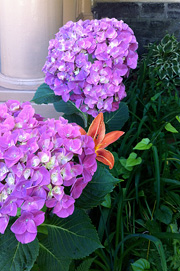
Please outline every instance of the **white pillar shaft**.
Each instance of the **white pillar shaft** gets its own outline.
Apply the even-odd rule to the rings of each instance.
[[[54,35],[62,25],[63,21],[63,0],[0,0],[0,4],[1,16],[0,20],[1,64],[1,70],[2,76],[25,80],[38,79],[43,77],[42,68],[45,62],[48,51],[49,40],[54,37]]]

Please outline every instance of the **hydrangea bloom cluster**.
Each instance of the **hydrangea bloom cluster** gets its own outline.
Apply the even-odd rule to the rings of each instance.
[[[53,213],[62,218],[67,217],[73,213],[75,200],[81,195],[83,189],[91,179],[97,168],[96,157],[93,139],[89,136],[80,134],[79,127],[75,124],[69,124],[68,121],[61,117],[57,120],[51,119],[45,120],[40,116],[35,113],[33,108],[28,102],[21,104],[17,101],[10,101],[0,105],[0,233],[4,233],[9,221],[9,218],[17,215],[17,211],[20,210],[21,214],[10,228],[20,243],[28,243],[34,240],[37,234],[37,226],[43,223],[45,213],[41,210],[45,206],[54,212]]]
[[[116,19],[105,18],[100,20],[90,20],[74,22],[69,22],[62,27],[56,35],[55,39],[51,40],[49,44],[49,51],[46,63],[43,68],[45,75],[45,81],[50,87],[56,95],[60,95],[65,102],[71,100],[79,108],[84,112],[96,117],[99,112],[110,112],[118,109],[120,101],[126,96],[125,87],[122,82],[124,77],[128,77],[130,69],[136,68],[138,56],[136,52],[138,45],[132,29],[125,23]]]

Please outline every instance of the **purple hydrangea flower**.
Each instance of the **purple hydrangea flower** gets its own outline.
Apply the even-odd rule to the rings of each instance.
[[[117,110],[120,102],[126,95],[125,88],[123,82],[123,77],[128,77],[130,69],[135,69],[137,65],[137,60],[138,56],[136,52],[138,44],[131,28],[121,20],[105,18],[98,20],[90,20],[74,22],[69,22],[59,29],[59,31],[56,35],[55,39],[50,40],[48,57],[43,69],[45,76],[45,82],[53,89],[55,94],[61,96],[66,103],[69,99],[81,110],[95,117],[101,112],[111,112]]]
[[[15,235],[18,241],[24,244],[31,242],[36,238],[37,232],[37,226],[43,223],[44,221],[44,217],[45,213],[41,211],[27,212],[26,211],[22,213],[22,214],[15,222],[11,227],[11,231],[16,234]]]
[[[21,215],[14,223],[11,228],[19,242],[25,244],[33,241],[37,234],[37,226],[43,223],[45,214],[42,210],[45,204],[53,213],[62,218],[67,217],[73,213],[75,200],[81,195],[83,189],[92,178],[97,166],[93,139],[87,135],[81,135],[80,128],[77,124],[70,124],[62,117],[57,120],[51,119],[45,120],[35,114],[34,110],[29,103],[20,104],[18,101],[13,101],[0,105],[0,110],[4,111],[0,117],[0,124],[3,129],[0,129],[0,233],[4,233],[9,221],[9,217],[13,217],[17,215],[18,207],[21,211]],[[68,62],[72,59],[67,55]]]

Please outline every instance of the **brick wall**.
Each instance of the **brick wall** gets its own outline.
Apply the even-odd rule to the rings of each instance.
[[[167,33],[174,34],[180,41],[180,3],[156,2],[156,3],[148,2],[123,2],[105,3],[101,2],[96,4],[93,9],[94,18],[99,19],[104,17],[115,18],[122,20],[128,24],[134,31],[136,36],[139,43],[139,48],[138,50],[141,55],[145,50],[144,46],[151,42],[157,42]]]

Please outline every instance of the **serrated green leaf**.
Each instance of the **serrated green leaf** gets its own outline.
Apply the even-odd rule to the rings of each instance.
[[[57,258],[64,258],[77,259],[82,258],[87,256],[91,253],[98,248],[103,248],[100,242],[95,228],[92,224],[87,214],[82,210],[78,210],[76,209],[72,215],[66,218],[61,218],[54,216],[42,224],[47,227],[48,231],[48,235],[47,239],[49,244]]]
[[[91,258],[84,260],[78,267],[76,270],[77,271],[89,271],[90,268],[92,264],[95,259],[96,258]]]
[[[102,164],[98,163],[98,167],[92,179],[85,188],[82,193],[79,199],[76,200],[76,204],[79,208],[88,209],[95,207],[100,204],[104,201],[105,196],[113,190],[115,184],[119,182],[120,181],[112,176],[112,175],[107,168],[105,168]]]
[[[133,271],[145,271],[150,269],[150,264],[146,259],[140,258],[142,259],[139,259],[132,264],[131,265]]]
[[[165,126],[165,129],[170,132],[174,133],[178,133],[179,132],[175,129],[176,128],[172,126],[171,123],[167,123]]]
[[[128,120],[129,116],[128,106],[124,103],[122,101],[119,105],[119,109],[114,112],[108,113],[104,113],[104,121],[108,130],[110,131],[121,130],[121,129],[124,125],[127,120]]]
[[[54,106],[56,111],[59,112],[63,112],[65,114],[69,115],[80,112],[80,113],[84,114],[83,113],[80,109],[77,108],[73,102],[69,101],[65,102],[63,100],[59,100],[61,101],[54,102]]]
[[[38,104],[44,104],[53,103],[58,101],[61,100],[61,97],[54,94],[54,92],[46,83],[42,83],[44,84],[40,85],[38,89],[37,89],[33,98],[33,99],[30,101],[35,103]]]
[[[38,266],[40,267],[40,270],[47,271],[69,271],[69,267],[71,260],[71,259],[66,258],[58,257],[56,252],[55,252],[53,247],[51,247],[47,239],[46,239],[39,242],[40,249],[38,258],[37,259]]]
[[[83,118],[83,116],[76,113],[70,115],[68,114],[64,114],[63,117],[68,120],[69,123],[75,123],[82,127],[82,128],[86,128],[83,126],[85,126]]]
[[[148,143],[151,141],[147,138],[143,138],[133,149],[140,150],[147,150],[151,148],[153,144],[152,143]]]
[[[31,270],[38,255],[39,251],[39,245],[37,240],[36,238],[33,242],[26,244],[21,244],[21,243],[17,241],[14,234],[11,232],[9,228],[7,228],[4,234],[0,235],[0,270],[3,271],[21,271],[19,270],[27,271]]]
[[[167,225],[171,223],[172,219],[173,212],[172,212],[170,208],[164,205],[162,205],[161,204],[160,209],[157,210],[156,215],[157,220],[160,220],[158,221],[165,223],[163,224],[167,224]]]

